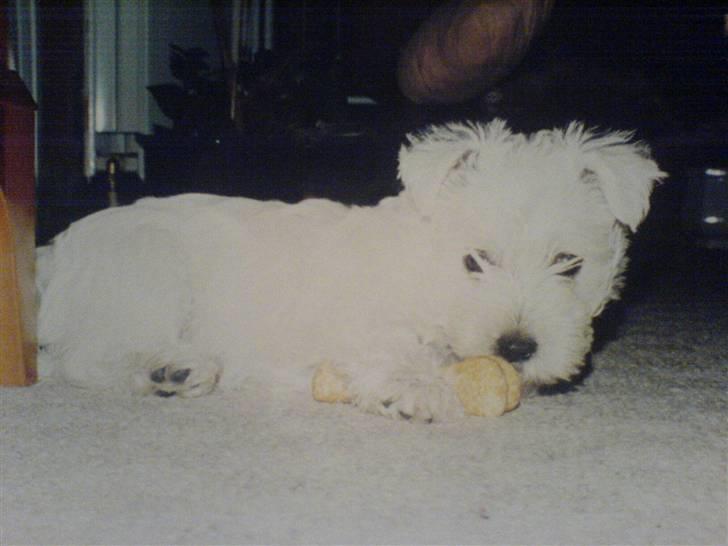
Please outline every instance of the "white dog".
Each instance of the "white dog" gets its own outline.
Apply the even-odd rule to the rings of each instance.
[[[308,388],[315,366],[330,361],[349,377],[354,403],[365,410],[399,418],[438,419],[462,413],[442,367],[466,356],[496,353],[515,364],[528,384],[546,384],[572,376],[583,363],[592,341],[591,320],[619,293],[629,229],[634,231],[647,212],[651,189],[664,174],[649,157],[648,149],[624,133],[594,134],[575,122],[564,130],[547,130],[530,135],[514,134],[498,119],[488,124],[448,124],[409,137],[399,156],[399,174],[405,189],[374,207],[350,207],[323,200],[308,200],[294,205],[201,195],[142,200],[131,206],[106,210],[77,222],[39,252],[41,372],[50,367],[71,382],[82,385],[129,388],[162,396],[200,396],[219,385],[235,387],[250,379],[288,388]]]

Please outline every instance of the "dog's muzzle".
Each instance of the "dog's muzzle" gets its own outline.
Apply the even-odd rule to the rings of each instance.
[[[513,364],[521,364],[531,358],[536,352],[538,348],[538,343],[532,337],[521,332],[510,332],[501,336],[496,343],[496,354]]]

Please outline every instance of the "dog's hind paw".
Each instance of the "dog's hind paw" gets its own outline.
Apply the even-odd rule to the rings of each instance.
[[[222,368],[219,362],[215,358],[198,355],[193,356],[188,353],[182,354],[175,350],[167,350],[152,354],[143,354],[135,355],[136,365],[132,380],[135,391],[141,394],[152,394],[165,398],[176,396],[191,398],[202,396],[211,392],[217,384],[221,376]]]

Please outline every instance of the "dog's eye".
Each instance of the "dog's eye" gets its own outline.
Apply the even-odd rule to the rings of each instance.
[[[474,257],[470,254],[466,254],[463,259],[464,265],[467,271],[473,273],[483,273],[483,269],[481,267]]]
[[[566,277],[573,278],[578,274],[582,267],[583,259],[573,254],[567,253],[558,253],[553,260],[553,265],[559,267],[558,275]]]

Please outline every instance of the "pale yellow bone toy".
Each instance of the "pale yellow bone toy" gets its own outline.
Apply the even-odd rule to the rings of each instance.
[[[516,408],[521,400],[522,388],[520,376],[510,363],[499,357],[493,356],[478,356],[448,366],[443,372],[446,378],[452,382],[457,395],[467,415],[493,417],[501,415]],[[351,403],[352,397],[348,389],[349,377],[329,363],[324,363],[317,368],[312,381],[313,398],[319,402],[337,403]]]
[[[336,369],[332,364],[325,362],[318,367],[313,377],[312,384],[313,398],[317,401],[331,403],[351,403],[351,396],[348,389],[349,378],[342,372]]]
[[[522,386],[520,376],[513,366],[502,358],[494,356],[480,356],[467,359],[447,367],[446,372],[454,382],[455,391],[467,415],[497,417],[516,408],[519,404],[522,393]]]

